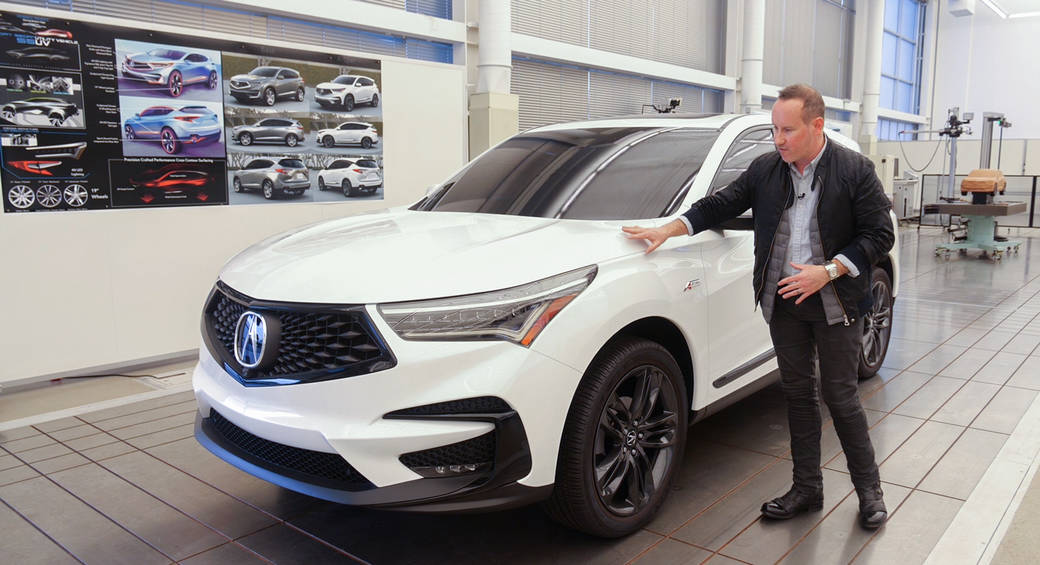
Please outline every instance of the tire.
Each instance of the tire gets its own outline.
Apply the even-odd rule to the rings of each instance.
[[[264,103],[268,106],[273,106],[277,99],[276,93],[272,88],[268,87],[269,88],[264,89],[262,99]]]
[[[88,190],[82,184],[73,184],[66,187],[63,192],[63,197],[67,205],[74,208],[78,208],[83,206],[87,203],[89,196]]]
[[[243,192],[244,188],[240,180],[237,176],[233,178],[233,188],[234,192],[239,193]]]
[[[362,148],[366,149],[370,149],[371,148],[373,144],[372,140],[368,137],[364,137],[363,139],[362,137],[361,144]]]
[[[127,125],[125,128],[125,135],[127,140],[132,141],[136,139],[136,132],[131,126]]]
[[[295,99],[300,102],[303,102],[305,99],[305,88],[303,87],[299,87],[296,92]]]
[[[63,200],[63,195],[61,190],[56,185],[46,184],[39,187],[36,191],[36,201],[46,208],[56,208]]]
[[[651,520],[668,495],[682,459],[686,439],[688,408],[683,376],[675,360],[661,345],[644,339],[622,336],[609,342],[593,361],[581,380],[569,410],[560,446],[554,491],[543,507],[553,519],[569,527],[600,537],[617,538],[634,532]]]
[[[318,187],[319,191],[325,191],[327,190],[327,186],[325,182],[324,178],[319,176],[318,179]]]
[[[23,75],[17,73],[12,75],[7,81],[6,85],[8,90],[14,89],[19,90],[24,90],[26,86],[26,81]]]
[[[373,107],[378,107],[379,105],[379,95],[377,94],[373,94],[370,104]]]
[[[893,298],[891,281],[886,271],[879,267],[874,267],[871,274],[871,292],[874,303],[869,311],[863,315],[864,336],[863,341],[863,348],[860,358],[858,374],[861,380],[873,377],[882,366],[887,350],[891,334]]]
[[[18,209],[29,209],[36,201],[35,193],[28,185],[15,185],[8,191],[8,200],[11,205]]]
[[[219,79],[217,74],[214,70],[209,75],[207,85],[210,90],[214,89],[218,87],[219,83]]]
[[[248,146],[252,144],[253,140],[253,136],[248,132],[244,132],[238,135],[238,141],[242,146]]]
[[[345,96],[343,102],[344,110],[348,112],[352,111],[355,105],[355,101],[353,95],[349,94]]]
[[[49,123],[55,127],[61,127],[65,121],[67,117],[62,114],[58,113],[53,113],[48,116]]]
[[[327,135],[322,138],[322,145],[327,148],[331,148],[335,146],[335,140],[331,135]]]
[[[344,195],[348,197],[353,197],[358,195],[357,189],[352,185],[349,179],[344,178],[342,182],[342,191]]]
[[[181,73],[178,71],[173,71],[168,78],[167,85],[169,95],[175,98],[180,96],[183,91],[183,81]]]
[[[299,141],[296,135],[288,134],[285,139],[286,145],[290,147],[295,147]]]
[[[262,188],[264,197],[269,200],[274,198],[274,189],[273,182],[269,179],[265,179],[262,184]]]
[[[0,117],[7,121],[14,123],[15,119],[15,113],[12,109],[4,108],[0,113]]]
[[[175,132],[170,127],[164,127],[160,133],[160,146],[163,151],[168,154],[175,154],[179,152],[181,148],[181,144]]]

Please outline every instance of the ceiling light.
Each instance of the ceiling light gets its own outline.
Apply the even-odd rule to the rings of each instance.
[[[980,0],[985,4],[999,16],[1003,19],[1008,19],[1008,14],[996,4],[995,0]]]
[[[1040,16],[1040,11],[1035,11],[1033,12],[1027,12],[1012,14],[1007,17],[1010,19],[1020,18],[1035,17]]]

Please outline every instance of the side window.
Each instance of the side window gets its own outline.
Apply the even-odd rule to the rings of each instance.
[[[284,72],[284,78],[298,78],[299,74],[294,70],[290,69],[286,69],[282,72]]]
[[[726,155],[709,188],[709,195],[727,186],[739,177],[749,166],[754,159],[764,154],[769,153],[775,150],[770,128],[756,128],[743,133],[735,140]]]

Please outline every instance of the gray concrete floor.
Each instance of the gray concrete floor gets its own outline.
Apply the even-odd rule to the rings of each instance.
[[[578,534],[550,522],[535,507],[481,515],[429,516],[344,507],[290,492],[245,474],[210,455],[191,437],[195,406],[190,390],[0,432],[0,555],[9,563],[471,563],[814,563],[924,563],[1040,390],[1040,235],[1025,234],[1021,253],[995,263],[969,255],[943,260],[932,253],[940,231],[901,229],[902,283],[890,351],[880,375],[861,383],[861,395],[870,423],[892,520],[877,533],[856,527],[857,503],[833,427],[824,424],[825,509],[784,522],[761,521],[758,510],[762,502],[788,489],[791,469],[784,404],[776,387],[769,388],[692,427],[682,471],[669,500],[651,525],[625,539],[606,541]],[[1020,555],[1037,556],[1029,535],[1037,521],[1035,512],[1012,524],[998,562],[1017,563]],[[1023,500],[1023,508],[1035,506],[1035,492]]]

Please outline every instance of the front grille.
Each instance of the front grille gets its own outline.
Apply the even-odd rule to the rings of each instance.
[[[146,63],[135,61],[131,61],[128,66],[131,70],[136,71],[143,72],[147,72],[153,69]]]
[[[231,86],[237,88],[247,88],[249,85],[249,83],[245,81],[233,80],[229,82]]]
[[[412,469],[446,467],[462,465],[477,465],[485,468],[494,462],[496,445],[495,430],[477,437],[445,446],[404,454],[399,458],[402,463]]]
[[[374,488],[373,484],[364,477],[339,455],[292,447],[258,437],[232,423],[215,410],[211,410],[210,418],[213,429],[225,440],[250,456],[267,464],[283,475],[285,471],[318,479],[323,483],[333,483],[335,487],[350,491],[359,491]]]
[[[513,409],[503,400],[497,397],[485,396],[436,403],[404,409],[388,413],[386,417],[403,416],[457,415],[462,414],[499,414],[508,412]]]
[[[333,92],[329,89],[323,88],[317,88],[316,91],[319,94],[324,95],[328,95],[332,93]]]
[[[204,317],[204,331],[211,352],[245,381],[263,384],[293,384],[297,382],[325,380],[370,373],[395,366],[396,362],[362,307],[263,302],[254,300],[218,284],[206,306]],[[277,347],[277,355],[272,362],[253,369],[245,369],[236,360],[234,354],[235,329],[241,315],[248,309],[277,320],[280,326],[280,337],[268,346]]]

